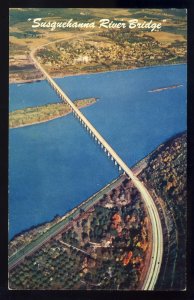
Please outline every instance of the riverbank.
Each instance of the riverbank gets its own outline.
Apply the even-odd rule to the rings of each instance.
[[[77,76],[84,75],[100,74],[102,73],[117,72],[135,70],[143,69],[148,68],[160,67],[164,67],[174,65],[172,66],[181,65],[187,64],[187,62],[183,62],[181,63],[176,63],[166,64],[148,65],[141,67],[131,66],[128,68],[121,69],[117,69],[101,71],[96,70],[96,71],[90,72],[86,71],[77,73],[60,73],[53,76],[51,75],[52,78],[55,79],[67,77]],[[41,76],[40,78],[29,80],[9,80],[9,84],[21,84],[37,82],[44,80],[45,80],[45,78]]]
[[[107,257],[109,257],[110,268],[117,278],[117,284],[109,278],[112,288],[119,284],[120,288],[138,289],[142,273],[147,273],[148,264],[144,263],[146,258],[152,254],[147,250],[151,241],[151,234],[152,230],[148,232],[149,217],[143,204],[138,205],[142,198],[127,176],[122,175],[111,183],[68,213],[57,223],[45,231],[25,246],[16,251],[9,259],[10,281],[12,288],[17,288],[19,283],[15,281],[15,274],[21,275],[19,269],[25,265],[28,268],[30,261],[34,259],[38,262],[43,262],[45,252],[46,256],[45,265],[48,271],[48,276],[51,276],[49,265],[53,265],[52,269],[58,272],[58,253],[60,248],[64,260],[68,259],[62,269],[65,272],[69,264],[69,258],[75,258],[72,274],[79,274],[82,279],[74,289],[80,289],[83,282],[88,282],[87,273],[98,277],[93,279],[90,283],[103,289],[107,288],[107,281],[103,282],[103,278],[97,276],[101,275],[100,269],[107,271]],[[126,242],[129,237],[129,232],[131,227],[137,227],[137,216],[139,221],[138,230],[134,234],[134,239]],[[120,195],[121,189],[125,195],[125,199]],[[63,283],[62,288],[66,289],[68,285]],[[131,204],[135,207],[135,211],[130,209]],[[52,250],[52,254],[47,250],[48,246]],[[55,284],[58,280],[54,278],[52,283]],[[68,255],[64,257],[64,252],[68,251]],[[131,271],[135,272],[135,277],[131,275]],[[129,190],[132,197],[127,197]],[[91,288],[86,283],[85,289]],[[36,284],[30,288],[38,288]],[[101,226],[96,226],[96,222],[101,224]],[[124,274],[120,276],[118,270]],[[33,263],[33,269],[37,268]],[[50,287],[45,282],[45,286]],[[127,277],[131,277],[132,281]],[[122,246],[125,242],[125,247]],[[44,250],[42,247],[44,243]]]
[[[30,107],[21,110],[17,110],[9,113],[9,128],[17,128],[29,126],[33,125],[47,122],[58,118],[63,117],[71,113],[71,110],[67,104],[62,102],[63,103],[57,103],[47,104],[42,106]],[[97,99],[95,98],[89,98],[85,99],[82,99],[74,101],[75,105],[80,109],[91,105],[95,103],[96,103]]]
[[[55,217],[51,220],[42,224],[37,224],[30,228],[23,231],[22,232],[15,235],[10,242],[11,243],[15,241],[16,241],[21,245],[19,246],[23,246],[31,241],[30,236],[34,239],[39,236],[39,234],[46,232],[51,227],[55,225],[60,223],[61,221],[69,219],[73,217],[74,213],[84,209],[85,207],[90,205],[94,205],[95,202],[99,201],[99,198],[108,191],[109,191],[122,182],[126,177],[126,176],[122,174],[120,176],[109,183],[103,188],[87,199],[85,200],[69,211],[62,216],[59,216]],[[154,151],[153,151],[141,160],[131,168],[135,176],[137,176],[146,168],[147,164],[147,162],[150,156]],[[9,256],[13,254],[12,251],[9,254]]]
[[[61,217],[57,217],[52,221],[22,233],[11,240],[9,246],[9,262],[11,283],[15,285],[20,284],[15,282],[15,275],[20,267],[20,262],[28,268],[29,261],[42,261],[46,255],[45,261],[47,269],[49,264],[57,268],[56,257],[63,256],[65,251],[69,251],[66,256],[67,261],[63,269],[69,264],[69,257],[75,256],[75,269],[73,274],[77,274],[81,258],[82,270],[86,268],[86,272],[81,271],[80,275],[86,284],[85,289],[90,288],[87,272],[99,278],[93,277],[93,285],[100,286],[96,283],[101,282],[99,267],[107,269],[107,257],[110,261],[110,272],[114,272],[114,265],[118,270],[127,269],[130,275],[131,265],[136,274],[136,278],[130,288],[138,290],[142,289],[150,262],[152,250],[152,229],[147,209],[143,203],[140,194],[135,190],[131,181],[125,175],[121,175],[94,195],[89,198]],[[185,228],[177,228],[184,225],[185,198],[180,204],[179,195],[184,195],[185,184],[178,190],[185,176],[186,164],[186,131],[176,135],[167,140],[132,168],[133,171],[147,187],[153,198],[158,210],[162,224],[165,247],[169,250],[165,252],[162,267],[162,272],[169,268],[169,272],[158,279],[157,288],[163,284],[167,290],[170,286],[184,287],[184,264],[182,254],[185,250],[184,246],[185,240],[182,233]],[[151,185],[158,178],[163,181],[167,180],[165,184],[166,188],[162,189]],[[168,264],[168,260],[175,260],[173,269],[182,268],[180,279],[172,269],[172,265]],[[130,242],[126,243],[135,228],[137,233]],[[118,277],[120,288],[127,288],[125,284]],[[168,194],[173,183],[175,193]],[[174,198],[171,204],[168,199],[169,195]],[[171,167],[175,176],[172,181]],[[177,250],[178,256],[174,254],[174,246]],[[168,213],[173,210],[173,219]],[[138,223],[143,225],[140,232]],[[87,256],[88,260],[84,260],[83,253]],[[164,159],[165,169],[161,166]],[[107,288],[105,281],[102,288]],[[184,172],[178,173],[181,167]],[[109,282],[113,285],[110,275]],[[175,234],[179,240],[174,239]],[[49,254],[51,247],[53,253]],[[131,210],[131,205],[136,208]],[[177,259],[183,263],[182,267],[180,263]],[[171,286],[169,280],[172,280]]]

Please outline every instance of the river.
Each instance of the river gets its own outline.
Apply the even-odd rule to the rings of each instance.
[[[9,238],[22,231],[34,225],[50,220],[57,214],[61,215],[87,198],[100,189],[118,175],[118,170],[79,123],[71,114],[67,116],[49,122],[10,130],[9,145]],[[80,75],[54,79],[72,100],[91,97],[100,98],[95,105],[80,109],[84,114],[125,162],[130,167],[153,150],[160,144],[173,135],[186,129],[186,119],[187,69],[185,64],[169,66],[160,66],[123,71],[108,72],[88,75]],[[21,85],[15,84],[10,84],[10,111],[21,108],[55,102],[59,100],[47,82],[41,81]],[[182,85],[173,89],[166,89],[159,92],[152,93],[148,91],[172,85]]]

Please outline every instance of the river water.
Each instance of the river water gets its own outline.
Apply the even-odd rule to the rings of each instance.
[[[9,147],[9,238],[22,231],[34,225],[50,220],[57,214],[61,215],[77,205],[100,189],[118,175],[118,170],[79,123],[72,115],[64,117],[45,123],[10,130]],[[153,150],[160,144],[173,135],[186,129],[186,75],[187,71],[185,64],[170,66],[161,66],[125,71],[119,71],[85,75],[72,76],[55,79],[58,84],[72,100],[90,97],[98,97],[97,104],[81,109],[84,114],[125,162],[130,167]],[[15,84],[10,85],[10,110],[60,101],[46,81],[32,83],[19,85]],[[149,93],[150,90],[173,85],[181,85],[180,87]]]

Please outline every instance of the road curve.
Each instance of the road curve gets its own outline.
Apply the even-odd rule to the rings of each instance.
[[[87,119],[79,110],[70,99],[43,68],[37,60],[36,61],[35,54],[36,50],[42,48],[43,46],[34,49],[31,53],[31,57],[38,69],[43,73],[47,80],[61,98],[64,101],[71,107],[72,111],[75,115],[98,141],[106,151],[122,169],[127,176],[131,179],[134,185],[138,190],[141,194],[146,206],[150,217],[152,228],[152,253],[149,268],[145,279],[141,290],[154,290],[155,285],[159,274],[162,261],[163,251],[163,235],[161,223],[159,215],[155,204],[151,196],[148,191],[144,185],[134,174],[128,166],[127,166],[113,149],[100,134]]]

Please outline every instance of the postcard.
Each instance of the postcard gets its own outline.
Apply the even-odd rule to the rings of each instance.
[[[187,10],[171,8],[165,9],[145,9],[61,8],[10,8],[9,41],[9,256],[8,262],[10,290],[106,290],[147,291],[186,290],[187,187]]]

